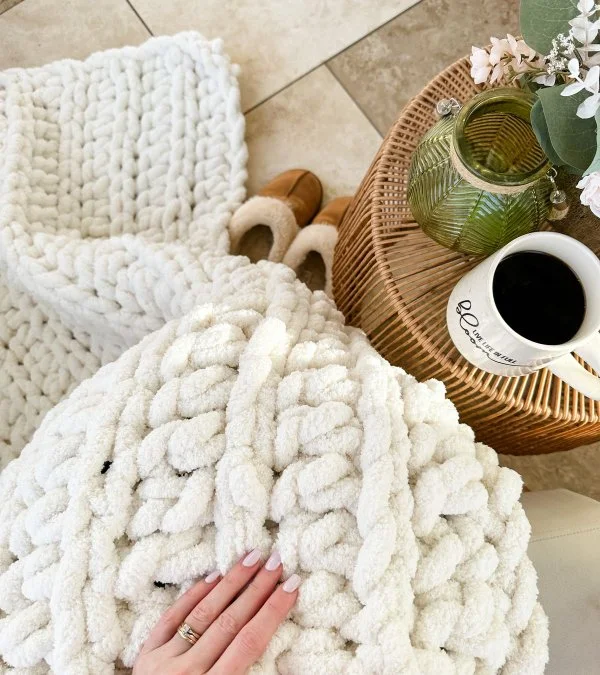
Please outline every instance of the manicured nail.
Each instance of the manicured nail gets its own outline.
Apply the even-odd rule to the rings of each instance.
[[[297,574],[293,574],[284,582],[283,587],[283,591],[289,593],[293,592],[300,586],[301,582],[301,578]]]
[[[242,565],[246,567],[252,567],[260,560],[261,554],[260,549],[256,548],[249,553],[245,557],[242,562]]]
[[[277,551],[273,551],[270,556],[265,565],[265,569],[268,571],[274,571],[281,563],[281,559],[280,555]]]
[[[219,571],[215,571],[211,573],[204,579],[205,583],[210,584],[217,580],[220,576],[220,572]]]

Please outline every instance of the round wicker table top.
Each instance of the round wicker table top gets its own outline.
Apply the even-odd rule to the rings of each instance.
[[[455,283],[481,260],[443,248],[424,234],[412,218],[406,196],[411,155],[423,134],[436,122],[435,105],[440,99],[454,97],[463,103],[482,89],[471,80],[469,60],[464,58],[443,71],[404,109],[383,143],[341,225],[333,269],[335,299],[348,322],[364,329],[376,349],[387,359],[421,380],[434,378],[442,380],[463,421],[471,425],[480,440],[507,454],[535,454],[567,449],[600,440],[600,404],[583,396],[544,369],[527,376],[511,378],[489,374],[469,364],[454,347],[447,330],[445,320],[447,299]]]

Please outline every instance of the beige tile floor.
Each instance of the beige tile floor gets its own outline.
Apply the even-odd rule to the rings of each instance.
[[[242,97],[246,108],[254,106],[363,37],[414,4],[415,0],[226,0],[131,0],[133,4],[150,29],[156,33],[171,33],[194,28],[209,37],[222,37],[232,58],[243,66]]]
[[[281,170],[295,166],[306,166],[322,177],[327,197],[354,192],[387,130],[404,104],[440,69],[469,51],[471,44],[486,44],[489,36],[518,31],[518,0],[260,0],[21,0],[0,0],[7,10],[0,14],[0,69],[39,65],[60,58],[83,58],[94,51],[142,42],[151,34],[170,34],[182,30],[197,30],[209,37],[222,36],[229,54],[242,66],[241,87],[244,110],[247,114],[247,138],[250,152],[249,171],[249,193]],[[505,462],[519,470],[533,489],[563,485],[599,498],[600,474],[599,448],[590,447],[546,458],[505,458]]]
[[[360,182],[370,160],[376,153],[382,139],[327,67],[322,65],[247,114],[247,134],[249,150],[249,191],[254,192],[272,176],[292,166],[306,167],[320,176],[325,189],[325,200],[337,194],[352,194]]]
[[[485,43],[490,35],[517,29],[517,0],[351,0],[161,0],[24,0],[0,15],[0,68],[33,66],[64,57],[82,58],[95,51],[144,41],[150,34],[170,34],[183,30],[197,30],[209,37],[222,37],[232,58],[242,66],[241,84],[243,105],[247,112],[250,159],[249,193],[282,169],[301,165],[316,171],[323,179],[327,196],[346,194],[356,189],[382,138],[403,104],[443,66],[467,52],[472,43]]]
[[[519,19],[519,0],[423,0],[419,4],[391,21],[328,62],[329,67],[380,132],[385,134],[402,108],[425,84],[450,63],[470,51],[472,45],[485,45],[490,37],[518,31]]]

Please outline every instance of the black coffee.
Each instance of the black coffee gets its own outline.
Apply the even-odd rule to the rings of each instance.
[[[499,312],[506,323],[518,334],[534,342],[550,345],[557,345],[567,342],[575,336],[582,324],[586,309],[585,291],[579,279],[569,266],[553,255],[531,251],[525,251],[510,255],[499,263],[493,279],[493,297]]]

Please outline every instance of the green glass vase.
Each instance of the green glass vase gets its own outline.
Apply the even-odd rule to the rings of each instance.
[[[445,116],[425,134],[413,155],[409,173],[408,202],[414,219],[430,237],[448,248],[475,255],[488,255],[499,249],[514,238],[539,229],[548,215],[551,206],[549,198],[553,186],[549,177],[550,165],[537,141],[530,122],[531,109],[535,100],[532,95],[517,89],[495,89],[478,94],[456,113]]]

